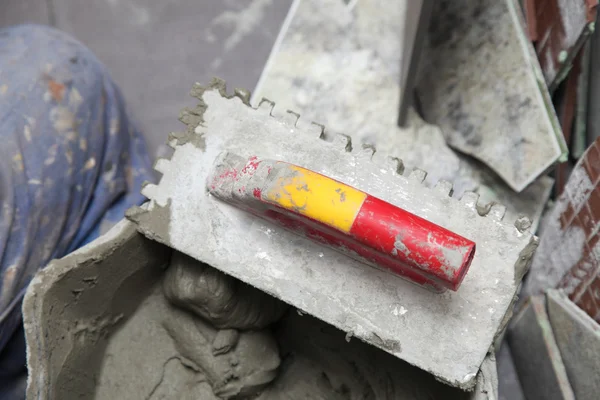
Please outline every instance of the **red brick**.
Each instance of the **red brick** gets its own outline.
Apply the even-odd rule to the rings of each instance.
[[[568,205],[565,209],[560,216],[561,226],[562,230],[565,230],[572,222],[573,218],[575,215],[575,211],[573,207],[569,201]]]
[[[596,232],[596,234],[588,238],[586,245],[586,254],[589,254],[590,259],[594,261],[596,266],[600,264],[600,234]]]
[[[592,182],[587,170],[583,166],[583,160],[580,160],[574,168],[569,178],[569,180],[565,188],[565,193],[568,197],[569,202],[575,213],[578,213],[582,206],[586,204],[590,195],[595,187],[595,184]]]
[[[583,157],[585,169],[587,170],[589,175],[592,182],[596,183],[600,181],[600,150],[598,147],[600,142],[597,139],[587,150]]]
[[[586,252],[582,257],[579,263],[578,263],[580,270],[585,271],[576,275],[583,278],[582,279],[588,280],[597,273],[598,269],[598,261],[595,259],[593,254],[586,248],[584,251]]]
[[[597,296],[596,295],[600,294],[600,274],[597,273],[592,281],[589,283],[588,287],[588,291],[595,297]]]
[[[594,219],[597,223],[600,223],[600,186],[597,185],[594,189],[590,196],[588,200],[588,206],[591,212],[591,214]]]
[[[600,281],[599,274],[590,286],[589,290],[597,304],[599,304],[600,306],[600,286],[598,283],[599,279]]]
[[[598,304],[593,296],[591,288],[587,289],[576,303],[583,311],[587,313],[590,317],[595,318],[600,311]],[[598,280],[598,281],[600,285],[600,280]]]
[[[596,223],[592,214],[589,209],[587,204],[584,204],[574,220],[571,225],[581,227],[585,233],[587,239],[595,234]]]
[[[557,196],[562,196],[565,192],[565,187],[568,181],[572,168],[568,161],[562,163],[557,166],[555,176],[555,188]]]
[[[568,274],[565,275],[557,287],[564,289],[569,298],[575,302],[580,298],[587,289],[592,280],[598,273],[598,263],[586,248],[586,253],[581,258],[576,265],[572,267]]]

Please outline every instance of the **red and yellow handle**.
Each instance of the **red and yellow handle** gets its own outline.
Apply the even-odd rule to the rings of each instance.
[[[345,184],[310,170],[284,162],[271,160],[260,160],[255,157],[245,159],[230,153],[223,153],[218,159],[213,173],[208,182],[209,192],[219,198],[318,242],[329,246],[351,257],[375,266],[385,268],[409,280],[438,292],[446,289],[457,290],[467,272],[475,252],[475,243],[446,229],[393,205]]]

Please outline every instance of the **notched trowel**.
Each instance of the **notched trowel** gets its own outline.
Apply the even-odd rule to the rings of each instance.
[[[146,184],[141,192],[151,201],[145,206],[127,212],[143,234],[242,280],[310,314],[435,375],[441,381],[467,390],[474,386],[480,366],[495,338],[504,327],[518,286],[538,242],[528,230],[529,222],[524,217],[512,224],[503,222],[504,207],[497,204],[479,207],[476,193],[466,193],[460,201],[451,198],[452,184],[440,181],[433,190],[421,185],[427,173],[417,169],[405,175],[400,159],[380,157],[372,146],[353,146],[349,136],[337,135],[328,142],[322,126],[304,121],[291,111],[280,112],[272,102],[263,99],[256,109],[249,105],[249,92],[237,90],[228,96],[223,80],[214,80],[207,88],[197,84],[191,92],[200,102],[194,110],[184,110],[180,118],[187,126],[187,131],[169,136],[169,145],[175,149],[171,160],[159,159],[154,167],[164,175],[158,185]],[[400,277],[378,268],[369,268],[365,263],[396,272]],[[434,289],[428,291],[406,280]]]

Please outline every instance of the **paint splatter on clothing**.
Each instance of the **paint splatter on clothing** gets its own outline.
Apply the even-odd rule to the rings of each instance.
[[[144,201],[139,192],[142,181],[153,179],[150,162],[142,136],[126,113],[123,98],[104,67],[88,49],[62,32],[50,28],[28,25],[0,30],[0,324],[0,398],[11,398],[9,390],[21,391],[22,382],[10,389],[1,384],[24,372],[24,347],[22,326],[21,303],[25,291],[34,274],[51,260],[65,255],[92,240],[123,217],[126,208]]]

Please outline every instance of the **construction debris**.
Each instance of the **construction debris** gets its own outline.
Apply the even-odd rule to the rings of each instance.
[[[593,32],[595,28],[597,0],[525,0],[523,8],[525,12],[529,37],[535,44],[537,57],[543,70],[545,81],[551,92],[555,90],[568,73],[574,60],[584,43]]]
[[[490,167],[515,191],[520,192],[533,182],[558,161],[566,161],[567,149],[532,45],[525,36],[518,0],[488,0],[475,2],[466,0],[435,2],[427,48],[422,57],[422,73],[418,89],[423,114],[428,121],[439,125],[449,145],[480,160]]]
[[[338,132],[350,135],[355,143],[376,145],[380,154],[401,157],[407,170],[417,167],[429,171],[424,183],[431,188],[440,180],[446,180],[454,183],[453,197],[460,198],[465,191],[474,191],[481,195],[480,209],[493,202],[507,205],[507,218],[515,221],[521,214],[531,218],[534,232],[551,191],[553,180],[544,176],[534,181],[520,193],[516,193],[491,170],[481,163],[465,155],[453,151],[446,145],[444,132],[437,126],[424,122],[416,112],[409,110],[406,128],[399,128],[397,116],[402,89],[398,80],[401,65],[406,64],[401,58],[403,28],[402,24],[406,3],[387,0],[368,0],[346,3],[335,0],[303,0],[294,2],[274,48],[253,94],[251,103],[256,106],[263,97],[276,99],[281,109],[295,110],[306,118],[324,124],[332,134]]]

